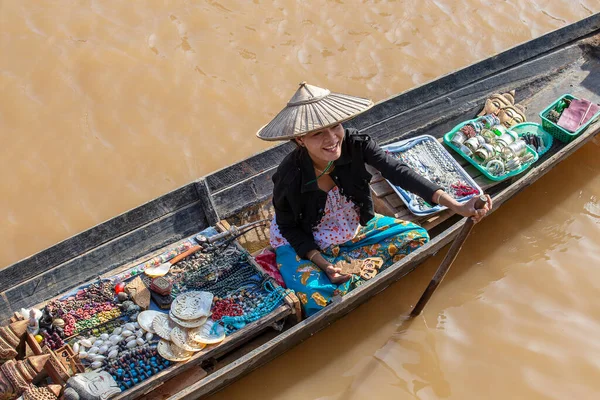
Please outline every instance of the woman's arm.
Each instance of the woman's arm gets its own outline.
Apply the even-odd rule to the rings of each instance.
[[[275,183],[273,194],[273,203],[275,214],[277,224],[282,235],[294,249],[296,253],[299,257],[306,258],[309,251],[318,249],[313,236],[303,231],[301,227],[297,224],[296,219],[288,200],[285,195],[285,191],[280,184]]]
[[[444,191],[440,189],[435,192],[433,196],[433,203],[444,206],[458,214],[467,217],[471,217],[475,224],[480,221],[487,213],[491,209],[493,204],[490,196],[486,194],[487,200],[486,205],[480,209],[475,209],[475,204],[477,200],[477,197],[471,198],[468,202],[462,203],[458,202]]]
[[[348,280],[352,276],[348,275],[341,274],[341,268],[336,267],[322,257],[321,253],[317,250],[313,250],[307,253],[308,259],[324,271],[327,275],[332,283],[342,283]]]
[[[392,157],[384,151],[367,135],[356,135],[361,137],[363,155],[365,162],[380,171],[383,177],[387,179],[395,185],[416,194],[428,202],[432,202],[434,193],[438,190],[443,189],[438,185],[433,183],[413,170],[407,165]]]

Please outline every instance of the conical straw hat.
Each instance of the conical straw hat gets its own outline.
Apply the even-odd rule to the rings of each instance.
[[[369,99],[340,94],[302,82],[299,88],[283,110],[270,122],[259,130],[256,135],[263,140],[271,141],[292,139],[336,124],[350,119],[372,107],[374,103]]]

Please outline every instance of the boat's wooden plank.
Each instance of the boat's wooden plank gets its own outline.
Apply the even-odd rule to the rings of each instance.
[[[382,180],[382,181],[377,182],[370,185],[371,187],[372,193],[377,197],[382,198],[390,194],[394,193],[394,190],[386,180]]]
[[[220,218],[227,218],[247,207],[252,204],[255,204],[265,200],[271,196],[273,188],[272,177],[277,168],[271,168],[252,177],[227,188],[221,191],[213,193],[213,201],[215,209]]]
[[[109,240],[138,228],[152,221],[198,200],[193,184],[185,186],[109,220],[40,252],[1,270],[0,292],[7,290],[26,280],[34,277],[70,259],[101,245]]]
[[[0,320],[5,320],[10,317],[10,310],[16,310],[42,302],[68,290],[101,274],[167,245],[189,236],[207,227],[202,209],[199,202],[197,202],[135,230],[118,237],[51,269],[39,273],[32,278],[10,288],[3,292],[11,307],[0,307]]]
[[[467,87],[472,83],[485,80],[485,78],[497,76],[506,71],[514,71],[526,61],[535,58],[555,49],[568,44],[600,29],[600,14],[597,13],[576,23],[546,34],[455,72],[398,95],[378,104],[371,110],[352,121],[357,128],[364,129],[387,120],[392,115],[402,113],[432,100],[439,99],[454,108],[464,103],[456,101],[455,96],[447,96],[448,93]],[[491,93],[501,87],[506,87],[506,82],[515,82],[540,74],[544,75],[554,67],[545,64],[545,69],[537,68],[531,69],[529,75],[520,70],[517,75],[504,76],[501,82],[493,80],[487,82],[486,93]],[[443,114],[444,110],[436,110],[432,113]],[[471,100],[476,96],[471,95]],[[414,119],[420,120],[419,116]]]
[[[194,183],[198,194],[198,197],[202,205],[209,226],[213,226],[218,223],[221,219],[218,214],[211,194],[207,184],[206,179],[201,178]]]
[[[215,172],[205,177],[209,191],[214,193],[236,184],[255,175],[277,166],[280,164],[284,157],[294,149],[294,144],[287,142],[269,149],[221,170]]]
[[[406,206],[404,204],[402,201],[399,196],[395,193],[385,196],[386,201],[387,201],[393,208],[398,209]]]
[[[420,219],[418,222],[419,225],[428,231],[455,215],[455,213],[450,210],[445,210],[431,216]]]
[[[278,307],[270,313],[259,320],[252,322],[242,329],[229,336],[222,342],[217,345],[210,345],[204,350],[195,354],[193,357],[186,362],[178,363],[145,381],[144,384],[138,385],[115,397],[114,400],[130,400],[138,398],[153,389],[159,386],[164,382],[169,379],[180,374],[190,368],[200,364],[206,360],[223,356],[251,339],[264,330],[270,328],[270,325],[285,318],[292,312],[290,307],[286,304]]]

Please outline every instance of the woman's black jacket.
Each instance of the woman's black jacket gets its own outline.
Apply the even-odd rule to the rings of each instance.
[[[366,134],[360,134],[355,129],[346,129],[340,158],[335,161],[335,167],[330,176],[339,188],[340,192],[356,204],[360,209],[360,224],[364,225],[374,217],[374,208],[369,186],[371,175],[365,168],[366,163],[380,171],[384,177],[394,184],[418,195],[430,203],[433,195],[440,187],[419,175],[407,166],[387,154]],[[312,161],[305,148],[299,147],[285,157],[273,177],[274,186],[273,201],[277,224],[283,237],[289,242],[299,256],[305,258],[307,252],[317,249],[312,232],[322,218],[328,194],[318,187]]]

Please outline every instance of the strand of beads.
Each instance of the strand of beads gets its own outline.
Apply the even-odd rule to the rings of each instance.
[[[278,306],[289,291],[278,286],[276,287],[268,280],[264,285],[264,289],[269,294],[260,301],[256,308],[249,313],[239,316],[223,316],[220,321],[224,326],[227,334],[230,334],[237,330],[242,328],[249,323],[257,320],[268,314]],[[216,331],[214,325],[212,331]]]

